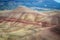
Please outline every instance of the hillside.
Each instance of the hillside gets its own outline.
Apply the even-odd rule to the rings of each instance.
[[[39,36],[40,38],[39,34],[40,36],[40,31],[45,30],[46,27],[50,27],[52,22],[51,21],[53,16],[60,13],[60,12],[56,11],[50,11],[46,12],[48,11],[44,12],[38,11],[29,9],[29,8],[24,7],[21,7],[17,8],[11,11],[4,11],[0,12],[1,16],[0,14],[0,33],[1,31],[0,36],[2,35],[3,37],[2,38],[0,37],[2,39],[7,40],[5,39],[10,40],[16,40],[14,39],[18,40],[21,39],[22,40],[26,40],[24,39],[29,40],[27,39],[31,40],[35,40],[35,38],[34,38],[35,36],[37,40],[40,40]],[[53,21],[54,21],[54,20],[53,19]],[[3,33],[5,34],[2,34]],[[6,33],[7,33],[7,34],[6,35]],[[4,35],[6,36],[3,36]]]

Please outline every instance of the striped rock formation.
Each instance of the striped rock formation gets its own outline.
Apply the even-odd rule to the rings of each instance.
[[[41,25],[41,21],[45,18],[47,18],[46,14],[41,13],[43,12],[40,13],[40,12],[28,9],[28,8],[21,7],[19,8],[18,8],[8,13],[1,14],[0,17],[0,26],[3,30],[4,28],[4,31],[6,31],[11,32],[9,31],[13,32],[11,31],[16,31],[20,29],[28,26],[30,26],[34,27],[32,26],[41,27],[42,23]],[[5,26],[6,27],[4,27],[4,26]]]
[[[51,27],[52,28],[52,26],[55,26],[57,20],[54,21],[55,17],[53,17],[55,15],[57,14],[57,12],[39,12],[35,10],[31,10],[32,9],[26,8],[26,7],[20,7],[16,9],[8,12],[2,12],[0,13],[0,40],[59,40],[59,37],[55,35],[54,33],[51,32],[49,29]],[[53,18],[52,17],[53,17]]]

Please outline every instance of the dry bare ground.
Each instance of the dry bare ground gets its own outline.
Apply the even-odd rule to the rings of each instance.
[[[54,20],[52,20],[52,17],[58,13],[60,13],[60,12],[57,12],[57,11],[49,11],[49,12],[38,12],[38,11],[35,11],[28,8],[23,8],[23,7],[21,7],[14,10],[8,12],[6,11],[0,13],[0,40],[60,40],[60,37],[54,33],[50,31],[50,29],[52,26],[55,26],[56,22],[55,21],[57,21],[56,19],[55,21]],[[57,24],[58,24],[58,21]],[[47,23],[47,22],[49,22]],[[59,15],[60,16],[60,15]],[[55,18],[55,17],[54,18]],[[51,20],[52,20],[52,21]],[[53,21],[54,21],[54,22]],[[52,22],[53,22],[53,23]],[[52,23],[52,24],[51,24]]]

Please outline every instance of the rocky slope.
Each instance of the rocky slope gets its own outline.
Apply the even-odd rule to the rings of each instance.
[[[28,8],[24,7],[20,7],[18,8],[17,8],[11,11],[7,12],[3,12],[3,14],[1,11],[0,15],[1,13],[0,18],[0,33],[1,31],[0,35],[0,39],[3,40],[21,40],[19,39],[24,40],[40,40],[41,39],[42,40],[43,38],[40,37],[40,33],[41,29],[43,31],[46,29],[44,28],[49,26],[50,28],[52,21],[51,23],[52,16],[58,14],[56,13],[60,13],[60,12],[51,11],[47,12],[39,12],[35,10],[32,10]],[[42,33],[45,33],[43,32],[42,31],[41,34],[43,37],[43,34]],[[2,37],[1,38],[1,36],[2,36]],[[44,39],[44,40],[45,40],[46,39]],[[51,39],[50,38],[50,40],[51,40]]]

